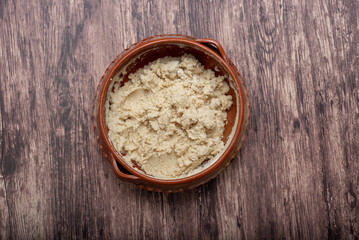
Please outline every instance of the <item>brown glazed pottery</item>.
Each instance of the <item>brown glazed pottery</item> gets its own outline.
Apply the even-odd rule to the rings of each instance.
[[[97,89],[95,99],[93,111],[94,128],[97,140],[101,150],[112,166],[118,177],[122,180],[132,182],[149,191],[168,192],[174,192],[187,190],[205,183],[217,176],[230,162],[239,150],[245,138],[245,133],[249,123],[249,111],[250,109],[248,96],[246,88],[242,78],[236,68],[226,55],[221,45],[216,41],[212,39],[199,39],[182,35],[161,35],[148,38],[134,44],[117,56],[108,67],[102,77]],[[159,58],[167,56],[178,57],[186,53],[192,54],[208,69],[216,70],[216,75],[225,75],[230,76],[233,80],[231,85],[229,94],[232,95],[233,101],[232,108],[228,111],[226,124],[223,138],[224,142],[230,141],[222,155],[213,163],[196,174],[187,177],[171,180],[158,179],[134,169],[135,165],[131,166],[123,159],[123,155],[117,152],[110,142],[107,135],[108,129],[106,125],[105,104],[109,85],[112,77],[121,69],[125,68],[124,81],[128,80],[128,75],[143,67],[149,63]],[[228,77],[225,81],[229,82]]]

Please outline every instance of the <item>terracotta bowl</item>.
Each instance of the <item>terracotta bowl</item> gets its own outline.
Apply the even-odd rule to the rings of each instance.
[[[95,98],[93,120],[97,140],[104,155],[109,161],[118,177],[122,180],[132,182],[145,189],[150,191],[167,192],[173,192],[187,190],[205,183],[219,174],[231,161],[239,150],[245,138],[245,133],[249,123],[249,101],[247,91],[242,78],[236,68],[226,55],[222,47],[217,41],[210,39],[197,39],[192,37],[180,35],[161,35],[148,38],[134,44],[117,56],[108,67],[102,77],[97,89]],[[227,115],[227,122],[224,133],[223,140],[227,147],[220,157],[197,173],[183,178],[171,180],[158,179],[145,173],[135,169],[135,165],[129,165],[123,158],[124,156],[117,152],[108,139],[108,129],[106,125],[105,104],[107,97],[108,88],[112,77],[120,70],[125,68],[124,81],[128,80],[128,75],[143,67],[154,60],[167,56],[178,57],[186,53],[192,54],[208,69],[216,70],[216,75],[224,75],[231,76],[225,80],[230,86],[229,94],[233,97],[233,104]]]

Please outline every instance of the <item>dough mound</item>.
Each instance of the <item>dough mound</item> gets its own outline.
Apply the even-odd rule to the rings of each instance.
[[[228,95],[229,87],[222,76],[216,77],[212,70],[206,70],[202,64],[192,55],[186,54],[178,58],[170,57],[160,58],[129,75],[129,81],[120,87],[122,79],[119,74],[114,77],[109,88],[106,111],[106,122],[109,129],[108,136],[117,151],[125,155],[125,160],[131,165],[132,160],[146,173],[157,178],[172,179],[184,177],[203,162],[210,159],[223,150],[224,146],[222,139],[227,116],[227,111],[232,105],[232,97]]]

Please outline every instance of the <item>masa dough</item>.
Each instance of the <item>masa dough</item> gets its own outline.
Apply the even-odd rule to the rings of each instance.
[[[186,54],[179,58],[167,57],[158,59],[135,72],[129,75],[129,81],[120,87],[121,78],[118,73],[112,81],[108,95],[106,113],[106,122],[109,129],[108,136],[117,151],[125,155],[125,160],[130,164],[133,159],[143,171],[155,177],[165,179],[172,179],[186,176],[203,162],[210,159],[223,150],[224,146],[222,139],[227,115],[226,111],[232,106],[232,97],[228,95],[229,87],[222,76],[215,77],[213,70],[206,70],[202,64],[192,55]]]

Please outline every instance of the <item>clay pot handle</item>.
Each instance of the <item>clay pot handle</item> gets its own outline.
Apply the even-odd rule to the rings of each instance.
[[[219,42],[213,39],[201,38],[203,39],[198,39],[194,40],[210,48],[216,52],[227,62],[227,57],[225,53],[223,48]]]
[[[125,181],[135,182],[139,182],[140,178],[134,175],[126,174],[120,171],[120,169],[118,167],[117,162],[113,155],[111,153],[110,155],[110,160],[115,172],[119,178]]]

